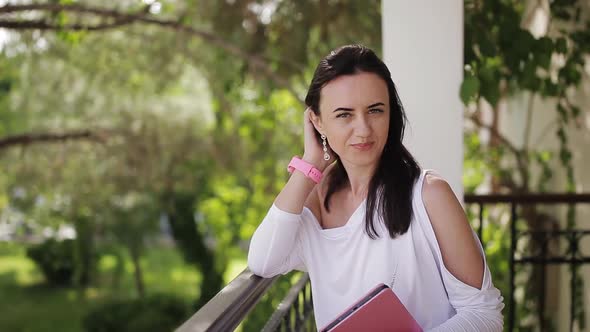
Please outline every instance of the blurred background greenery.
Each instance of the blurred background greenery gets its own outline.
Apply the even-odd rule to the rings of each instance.
[[[160,331],[176,327],[244,269],[248,241],[286,178],[285,166],[291,156],[302,153],[301,121],[304,108],[302,98],[318,60],[336,46],[357,42],[381,50],[380,1],[204,1],[49,1],[34,11],[0,10],[0,20],[26,22],[35,14],[31,27],[3,24],[0,60],[0,205],[3,243],[0,259],[0,331]],[[148,302],[155,296],[161,296],[151,310],[144,310],[137,301]],[[8,2],[16,8],[26,2]],[[135,20],[132,15],[149,19]]]

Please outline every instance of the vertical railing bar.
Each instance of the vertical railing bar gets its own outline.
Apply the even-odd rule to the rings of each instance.
[[[516,227],[517,214],[516,207],[516,203],[512,201],[511,205],[510,236],[511,243],[510,244],[511,249],[510,258],[510,300],[509,323],[509,331],[513,331],[515,322],[515,299],[514,295],[515,289],[515,256],[517,236]]]
[[[485,243],[483,237],[483,228],[484,216],[483,218],[484,210],[484,204],[485,203],[481,202],[477,205],[479,205],[479,219],[478,232],[478,236],[484,250],[485,252]]]
[[[574,331],[575,313],[575,298],[577,290],[576,276],[578,264],[575,260],[578,248],[577,247],[577,237],[575,232],[571,232],[569,235],[569,241],[568,256],[569,254],[573,262],[570,264],[571,268],[571,273],[570,286],[571,290],[570,295],[570,332]]]
[[[539,316],[540,328],[541,331],[545,331],[545,312],[546,290],[546,280],[547,266],[548,265],[544,264],[541,266],[542,270],[541,279],[540,302],[539,306],[540,306],[539,310],[540,318]],[[542,258],[543,260],[547,259],[548,245],[550,238],[548,233],[544,231],[543,235],[542,250]]]
[[[299,331],[302,318],[300,306],[300,294],[302,293],[299,293],[296,298],[295,301],[294,305],[295,321],[295,330],[298,331]]]
[[[292,331],[291,321],[291,317],[290,312],[289,310],[285,316],[285,319],[286,323],[287,331],[290,332]]]

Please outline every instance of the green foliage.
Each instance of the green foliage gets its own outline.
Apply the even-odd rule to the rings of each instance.
[[[537,184],[536,191],[541,192],[547,192],[547,186],[549,181],[553,176],[553,171],[552,167],[550,163],[554,157],[552,151],[545,150],[543,151],[532,151],[533,158],[538,164],[542,171],[541,172]]]
[[[99,303],[136,298],[131,260],[125,248],[114,246],[107,249],[103,245],[98,248],[101,253],[95,277],[95,283],[86,288],[68,287],[52,287],[44,284],[42,273],[27,256],[24,244],[0,242],[0,292],[2,296],[0,303],[0,331],[22,331],[39,332],[52,331],[75,332],[82,331],[82,318]],[[189,303],[198,297],[200,284],[202,278],[200,272],[192,266],[184,263],[179,253],[175,248],[166,246],[153,246],[148,248],[142,259],[142,263],[148,295],[165,293],[183,299],[184,303]],[[120,252],[122,268],[119,272],[115,254]]]
[[[112,227],[113,235],[120,240],[120,243],[124,243],[133,248],[140,250],[143,248],[143,242],[148,235],[152,235],[156,232],[159,213],[156,202],[149,195],[133,192],[129,192],[124,196],[114,197],[110,207],[109,215],[112,219]]]
[[[460,92],[461,100],[466,104],[476,99],[478,91],[480,90],[480,82],[478,78],[474,76],[470,75],[466,75],[466,77],[462,83],[460,88]]]
[[[487,0],[485,1],[466,1],[465,6],[465,62],[473,71],[473,76],[478,78],[481,83],[476,92],[495,107],[502,95],[511,95],[518,91],[531,91],[542,95],[556,97],[560,96],[567,86],[579,85],[584,66],[583,54],[589,52],[586,41],[590,39],[590,32],[580,20],[561,14],[574,10],[580,10],[580,3],[551,2],[551,12],[557,20],[565,17],[574,26],[568,30],[562,28],[558,33],[536,38],[521,24],[524,7],[522,2],[516,1]],[[565,65],[558,70],[557,80],[550,76],[552,54],[560,54],[565,57]],[[472,77],[466,76],[466,81],[475,81]],[[501,92],[499,83],[502,83],[505,91]],[[466,103],[471,100],[463,98]]]
[[[169,331],[173,330],[189,317],[190,313],[189,307],[182,299],[168,295],[161,294],[157,295],[153,295],[145,299],[125,300],[120,300],[109,302],[105,302],[89,312],[83,320],[83,326],[85,331],[90,332],[113,332],[122,331],[126,332]]]
[[[282,300],[284,299],[291,288],[299,279],[301,276],[301,272],[294,271],[279,277],[255,307],[246,317],[240,326],[241,326],[243,331],[261,331],[273,312],[277,309]]]
[[[471,118],[480,117],[479,107],[482,101],[487,101],[494,110],[493,117],[502,118],[499,102],[512,96],[526,94],[530,96],[530,109],[514,110],[509,112],[526,111],[528,124],[537,112],[532,106],[533,99],[551,98],[556,101],[557,128],[555,134],[559,147],[557,151],[537,148],[529,143],[530,132],[523,130],[524,142],[507,146],[511,142],[493,137],[487,145],[481,144],[478,138],[479,124],[474,132],[466,134],[465,172],[466,192],[474,191],[483,179],[478,173],[485,172],[493,176],[493,189],[507,189],[513,192],[547,191],[551,180],[558,170],[555,165],[557,161],[566,175],[566,192],[575,192],[575,180],[568,131],[574,123],[579,123],[581,111],[570,99],[571,94],[565,93],[579,87],[583,76],[585,60],[590,52],[590,22],[582,21],[582,1],[549,1],[549,23],[547,34],[534,36],[528,29],[527,19],[524,15],[526,5],[539,6],[533,2],[506,0],[465,0],[465,77],[459,93]],[[534,287],[537,283],[538,269],[523,269],[516,272],[521,281],[517,286],[517,291],[525,291],[524,299],[516,308],[518,317],[526,320],[538,312]],[[581,328],[585,328],[583,294],[574,294],[576,320]],[[575,213],[572,205],[567,214],[567,229],[576,228]],[[528,222],[532,223],[540,214],[534,210],[529,211]],[[577,282],[582,283],[579,271],[572,270]],[[506,272],[501,266],[490,264],[491,268]],[[534,182],[531,178],[536,171],[539,175]],[[492,223],[489,227],[501,231]],[[519,326],[526,330],[532,326]],[[536,243],[529,243],[528,246],[534,247]],[[534,229],[534,224],[529,224],[529,228]],[[492,125],[491,132],[497,128]]]
[[[42,272],[46,280],[49,284],[59,286],[70,285],[73,283],[76,270],[74,251],[74,240],[66,240],[60,241],[53,239],[49,239],[37,245],[33,245],[27,249],[27,256],[34,261]]]
[[[470,156],[470,158],[464,158],[463,163],[464,171],[462,175],[462,182],[464,187],[465,193],[474,193],[475,189],[483,183],[485,174],[489,171],[489,165],[486,159],[493,155],[489,153],[486,148],[480,141],[480,139],[477,133],[464,133],[463,138],[465,149],[465,155]]]

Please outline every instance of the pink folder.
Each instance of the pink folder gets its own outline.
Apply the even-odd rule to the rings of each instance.
[[[389,332],[393,331],[398,332],[421,332],[422,329],[391,289],[386,284],[380,284],[369,292],[350,307],[344,311],[341,315],[321,330],[321,332],[343,332],[362,331]]]

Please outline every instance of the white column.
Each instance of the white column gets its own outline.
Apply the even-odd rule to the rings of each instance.
[[[459,0],[417,0],[413,1],[391,0],[382,0],[382,27],[384,60],[390,70],[409,120],[404,142],[406,146],[423,167],[437,170],[449,183],[462,202],[463,190],[461,179],[463,156],[463,108],[459,95],[459,90],[462,79],[463,55],[463,2]]]

